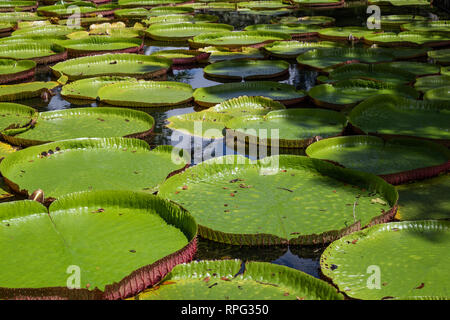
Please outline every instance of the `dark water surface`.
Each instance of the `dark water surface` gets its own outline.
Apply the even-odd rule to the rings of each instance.
[[[319,276],[319,258],[326,246],[308,247],[288,247],[284,246],[266,247],[245,247],[226,245],[202,239],[199,239],[198,248],[196,259],[235,259],[271,262],[300,270],[317,277]],[[155,118],[155,136],[149,142],[152,146],[161,145],[172,145],[180,147],[192,152],[195,146],[201,144],[204,150],[219,150],[224,154],[237,154],[233,147],[227,144],[222,140],[210,140],[177,135],[173,139],[171,130],[165,126],[168,117],[201,110],[200,107],[191,104],[182,107],[172,108],[149,108],[144,110]],[[341,9],[305,10],[295,13],[296,16],[315,15],[331,16],[336,18],[336,26],[363,26],[368,16],[366,12],[367,6],[366,1],[348,1],[346,7]],[[174,70],[164,79],[171,81],[176,81],[188,83],[194,88],[213,86],[220,83],[204,78],[202,66],[192,66],[186,69]],[[220,22],[234,25],[237,31],[249,25],[269,22],[274,17],[257,15],[245,15],[232,12],[224,12],[217,11],[208,13],[219,16]],[[286,80],[279,81],[293,85],[298,89],[309,90],[315,83],[316,71],[300,70],[295,63],[291,61],[289,76]],[[97,103],[85,105],[74,105],[62,99],[59,93],[60,87],[57,93],[48,104],[39,99],[28,100],[19,102],[43,111],[82,107],[98,107]],[[165,46],[148,42],[144,48],[144,53],[148,55],[159,50],[174,49],[189,49],[187,44],[176,45],[172,43]],[[382,10],[382,15],[395,14],[416,14],[427,15],[427,11],[422,11],[417,8],[391,8]],[[44,81],[55,80],[50,73],[49,68],[45,67],[41,69],[35,80]],[[443,16],[443,12],[433,9],[433,13]],[[253,155],[246,155],[253,159],[257,157]],[[222,154],[214,154],[218,157]]]

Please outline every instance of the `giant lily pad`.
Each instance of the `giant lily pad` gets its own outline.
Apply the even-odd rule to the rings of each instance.
[[[250,31],[257,31],[278,32],[285,33],[290,35],[293,37],[310,37],[317,36],[320,27],[312,25],[303,25],[299,24],[295,25],[283,24],[258,24],[254,25],[246,26],[245,30]]]
[[[165,81],[146,81],[130,82],[124,81],[104,86],[98,90],[98,95],[101,101],[114,105],[123,106],[146,107],[169,106],[184,104],[192,100],[193,88],[188,84],[179,82]]]
[[[24,60],[18,61],[11,59],[0,59],[0,84],[22,80],[24,80],[33,77],[35,74],[36,66],[36,62],[29,60]]]
[[[301,108],[303,109],[295,109],[271,111],[265,115],[251,115],[240,117],[236,117],[228,121],[225,125],[228,129],[227,135],[237,136],[238,140],[255,144],[270,145],[275,145],[284,148],[303,148],[312,142],[315,137],[326,138],[342,134],[347,121],[344,115],[337,112],[328,110]]]
[[[11,101],[27,99],[36,97],[40,97],[42,93],[55,88],[59,86],[59,83],[51,81],[45,82],[38,81],[34,82],[30,82],[17,84],[4,85],[0,85],[0,101]]]
[[[420,77],[428,75],[439,74],[439,66],[433,64],[411,61],[395,61],[391,62],[382,63],[378,64],[378,67],[384,66],[393,68],[397,70],[402,69],[408,72]]]
[[[196,14],[195,16],[183,14],[169,14],[165,15],[152,16],[145,20],[142,21],[149,25],[157,23],[169,23],[167,24],[176,23],[184,23],[191,22],[189,23],[202,22],[218,22],[218,17],[214,15],[206,14]],[[182,7],[168,7],[173,8],[182,9]]]
[[[64,39],[66,35],[73,32],[77,30],[82,30],[82,27],[73,27],[57,25],[46,25],[42,26],[34,27],[19,29],[12,33],[13,36],[34,37],[47,38],[59,38]]]
[[[160,76],[166,73],[171,66],[171,61],[165,58],[135,54],[124,54],[110,54],[91,56],[72,59],[59,63],[51,67],[54,74],[67,76],[71,80],[76,80],[85,78],[111,75],[120,76],[131,76],[137,78],[150,78]]]
[[[167,127],[181,132],[187,134],[195,136],[200,136],[204,138],[221,138],[227,121],[235,117],[246,115],[263,115],[273,110],[278,110],[285,109],[284,105],[268,98],[260,97],[255,97],[241,96],[241,97],[230,99],[214,106],[205,111],[200,112],[196,112],[173,116],[167,119],[169,123]]]
[[[446,147],[432,142],[408,138],[396,138],[386,141],[378,137],[362,135],[364,136],[358,136],[338,137],[319,141],[312,144],[306,149],[306,154],[311,157],[321,159],[329,160],[349,168],[379,175],[391,184],[400,184],[411,180],[415,180],[427,178],[437,175],[450,169],[450,152]]]
[[[273,10],[290,7],[292,5],[286,4],[285,4],[281,1],[276,1],[270,0],[268,1],[246,1],[238,2],[238,4],[237,4],[239,8],[247,8],[253,10]]]
[[[325,41],[317,42],[309,42],[297,41],[278,41],[265,45],[262,49],[270,55],[278,58],[295,59],[299,55],[310,50],[320,48],[330,48],[343,46],[341,44],[334,42]]]
[[[168,5],[180,4],[188,1],[184,0],[119,0],[118,3],[120,7],[125,8],[132,8],[139,7],[150,8],[159,6]]]
[[[135,53],[141,50],[143,46],[143,43],[141,39],[125,38],[102,36],[91,36],[87,38],[76,40],[66,40],[58,41],[57,44],[67,49],[69,57],[75,57],[108,53]]]
[[[189,41],[190,45],[195,48],[210,46],[233,48],[239,48],[245,46],[259,46],[265,43],[268,43],[279,40],[290,40],[291,36],[288,34],[278,32],[258,31],[237,31],[235,32],[219,32],[200,35],[193,37],[193,39]]]
[[[229,99],[245,95],[250,96],[261,96],[273,99],[287,105],[295,104],[300,102],[304,99],[305,95],[301,90],[296,90],[295,87],[287,84],[269,81],[252,81],[248,82],[241,82],[229,83],[208,87],[196,89],[193,94],[195,102],[204,107],[210,107]]]
[[[194,64],[198,62],[206,62],[211,54],[206,52],[194,50],[172,49],[174,50],[162,50],[155,52],[150,55],[157,56],[166,58],[171,60],[173,65]]]
[[[11,0],[5,1],[7,0],[3,0],[1,1],[0,2],[0,12],[19,11],[32,11],[36,9],[38,5],[37,1],[27,1],[15,0]]]
[[[359,40],[369,35],[374,34],[377,30],[371,30],[364,27],[331,27],[327,28],[320,29],[318,33],[320,38],[333,41],[340,40]]]
[[[450,188],[450,174],[444,174],[438,177],[402,185],[397,187],[399,194],[399,209],[395,218],[397,219],[405,221],[420,220],[441,219],[450,220],[450,200],[447,195]]]
[[[218,62],[208,65],[203,69],[205,74],[210,77],[214,77],[237,80],[242,80],[263,79],[279,77],[289,73],[289,63],[281,60],[246,60],[241,59],[235,60]]]
[[[340,291],[353,298],[363,299],[422,298],[437,296],[448,299],[447,266],[450,262],[447,252],[450,241],[450,222],[446,221],[409,221],[378,225],[346,236],[332,243],[324,252],[321,257],[320,262],[322,273],[334,283]]]
[[[135,299],[144,300],[254,300],[341,300],[342,296],[332,287],[326,283],[302,272],[284,266],[263,262],[246,262],[243,273],[239,273],[242,263],[238,260],[219,260],[215,261],[195,261],[189,264],[181,264],[175,267],[158,285],[139,294]]]
[[[235,51],[235,50],[218,47],[205,47],[198,50],[206,53],[207,51],[210,55],[209,60],[211,63],[221,61],[239,59],[263,59],[264,56],[259,49],[250,47],[244,47],[239,51]]]
[[[357,79],[355,80],[346,80],[338,81],[332,84],[324,84],[313,87],[309,90],[308,94],[313,100],[316,105],[329,108],[340,109],[347,107],[351,107],[368,98],[376,95],[385,94],[397,94],[409,98],[418,98],[419,94],[415,89],[405,85],[401,85],[385,82]]]
[[[230,31],[234,29],[232,25],[213,23],[215,24],[207,23],[175,23],[171,24],[165,23],[157,23],[151,25],[145,32],[148,36],[155,40],[168,41],[183,41],[202,34],[213,33],[224,31]]]
[[[68,84],[64,85],[61,91],[61,96],[66,99],[87,100],[96,100],[98,96],[98,90],[102,87],[106,85],[111,84],[122,81],[137,81],[135,78],[127,77],[102,76],[102,77],[87,78],[85,79],[77,80]]]
[[[444,49],[440,50],[430,51],[428,53],[428,57],[434,60],[438,63],[442,65],[446,65],[450,64],[450,49]]]
[[[353,109],[349,115],[349,119],[352,124],[366,133],[377,134],[387,137],[396,136],[416,137],[436,140],[445,143],[450,141],[450,104],[446,102],[420,101],[405,98],[400,96],[392,95],[380,95],[369,98]]]
[[[446,101],[450,101],[450,86],[444,86],[438,88],[432,89],[425,92],[424,96],[424,100],[433,101],[442,101],[442,100]]]
[[[191,7],[171,6],[162,6],[158,7],[154,7],[150,9],[150,16],[161,16],[177,14],[192,14],[196,11]]]
[[[5,299],[23,298],[34,299],[44,298],[83,299],[119,299],[136,294],[148,286],[157,283],[176,264],[191,261],[196,249],[196,223],[188,213],[177,206],[155,196],[127,191],[110,191],[106,192],[89,192],[68,194],[50,205],[49,210],[37,202],[28,200],[0,204],[0,226],[1,250],[4,258],[0,262],[2,270],[0,278],[0,298]],[[68,274],[77,269],[81,270],[79,287],[68,288]],[[29,259],[32,254],[36,259]]]
[[[382,46],[416,46],[425,45],[434,47],[435,46],[444,46],[450,44],[450,34],[441,32],[421,32],[405,31],[397,34],[389,32],[384,33],[380,33],[364,36],[364,42],[371,45],[376,44]]]
[[[114,16],[119,19],[144,19],[148,17],[150,13],[147,9],[143,8],[131,8],[127,9],[119,9],[114,11]]]
[[[376,64],[367,64],[353,63],[346,65],[340,66],[330,72],[327,81],[335,81],[351,79],[362,79],[376,81],[381,81],[399,84],[405,84],[413,82],[415,79],[416,75],[404,69],[394,67],[390,65]]]
[[[426,21],[427,17],[422,16],[418,15],[410,15],[407,14],[403,15],[382,15],[380,19],[382,29],[398,29],[403,24],[419,21]]]
[[[0,103],[0,130],[2,131],[6,129],[20,128],[24,127],[28,125],[37,117],[37,113],[35,109],[29,107],[24,105],[13,103]]]
[[[117,108],[90,108],[80,108],[43,112],[39,114],[32,126],[20,129],[3,130],[2,136],[5,140],[15,145],[27,146],[45,143],[60,140],[97,137],[101,138],[118,137],[143,137],[150,134],[154,125],[154,119],[146,113],[137,110]]]
[[[15,23],[18,21],[35,21],[42,20],[42,17],[39,17],[36,13],[30,12],[16,11],[12,11],[14,12],[0,12],[0,21],[5,22]]]
[[[277,23],[284,24],[296,24],[313,25],[326,26],[334,24],[335,20],[335,18],[327,16],[317,16],[313,15],[315,16],[303,16],[301,17],[289,16],[271,19],[271,23],[279,24]]]
[[[422,92],[425,92],[430,90],[433,89],[441,87],[450,86],[450,76],[442,75],[435,75],[437,76],[433,76],[421,77],[416,80],[414,87],[418,90]]]
[[[105,16],[112,15],[117,6],[111,4],[96,6],[92,3],[86,2],[77,2],[77,9],[79,13],[80,17],[83,17],[99,15]],[[43,6],[39,7],[37,11],[39,15],[50,17],[67,18],[74,14],[74,11],[67,9],[74,4],[69,3],[67,4],[63,4],[47,6]]]
[[[19,60],[32,60],[39,64],[46,64],[55,62],[63,60],[67,58],[67,53],[64,48],[61,47],[52,43],[36,42],[31,43],[29,42],[21,43],[24,39],[20,39],[17,43],[0,43],[0,58],[7,58]]]
[[[208,160],[188,169],[182,173],[171,177],[161,187],[158,194],[180,204],[192,214],[199,225],[199,235],[205,238],[224,243],[246,245],[272,245],[281,243],[302,244],[326,243],[365,226],[391,219],[395,213],[398,194],[395,188],[376,176],[339,167],[324,161],[300,156],[271,156],[259,161],[253,162],[242,156],[226,156]],[[373,199],[380,199],[375,204]]]
[[[344,5],[344,0],[288,0],[291,2],[300,6],[301,7],[310,7],[312,8],[316,7],[323,8],[332,7],[330,8],[336,7],[340,7]]]
[[[408,23],[401,25],[401,29],[404,30],[418,32],[449,32],[450,28],[450,21],[448,20],[440,20],[436,21],[422,21],[410,23]]]
[[[149,145],[142,140],[127,138],[82,138],[76,139],[59,141],[31,147],[15,152],[4,159],[0,164],[0,170],[7,183],[14,191],[24,194],[29,194],[38,189],[42,189],[46,197],[56,198],[68,193],[79,191],[98,190],[123,190],[140,191],[144,190],[153,191],[173,171],[182,169],[186,164],[177,152],[172,152],[172,148],[167,146],[160,146],[150,151]],[[172,161],[172,157],[179,157],[178,161]]]
[[[369,49],[357,48],[323,48],[321,49],[314,49],[301,54],[297,58],[297,63],[302,67],[310,68],[321,71],[328,68],[336,67],[340,65],[355,62],[370,63],[385,62],[392,61],[395,59],[394,55],[381,49],[373,48]]]

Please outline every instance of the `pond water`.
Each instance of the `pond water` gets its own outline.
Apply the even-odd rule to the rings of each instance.
[[[225,259],[234,258],[246,260],[271,262],[298,269],[319,278],[319,258],[326,246],[306,247],[288,247],[284,246],[266,247],[245,247],[226,245],[202,239],[199,239],[198,250],[196,259]],[[144,110],[154,117],[156,121],[153,138],[148,141],[152,146],[163,145],[172,145],[184,148],[192,153],[195,147],[201,145],[203,150],[211,150],[224,154],[236,154],[235,147],[222,140],[208,140],[187,136],[173,135],[173,131],[165,126],[167,117],[202,110],[198,106],[186,105],[186,106],[168,109],[153,108]],[[315,15],[335,17],[337,26],[364,26],[368,15],[366,13],[367,5],[366,1],[348,1],[345,7],[340,9],[316,10],[305,10],[296,12],[295,16]],[[198,65],[183,69],[173,70],[165,79],[169,81],[176,81],[188,83],[195,89],[220,84],[204,77],[202,66]],[[249,25],[261,23],[269,23],[273,17],[265,15],[244,15],[233,12],[223,12],[217,11],[208,13],[218,15],[221,22],[233,25],[237,31]],[[294,62],[290,62],[289,77],[280,81],[293,85],[298,89],[307,90],[315,85],[316,71],[300,70]],[[86,105],[74,105],[60,97],[58,88],[58,92],[47,104],[38,98],[19,102],[43,111],[82,107],[98,107],[97,103]],[[437,9],[427,10],[426,11],[413,7],[409,8],[395,8],[383,9],[382,15],[395,14],[418,14],[422,15],[435,14],[444,19],[447,15]],[[173,45],[164,46],[159,43],[147,42],[143,52],[148,55],[159,50],[174,49],[188,49],[187,44]],[[36,80],[44,81],[55,80],[47,67],[41,69],[37,75]],[[246,155],[252,158],[258,158],[254,155]],[[193,157],[195,165],[197,159]]]

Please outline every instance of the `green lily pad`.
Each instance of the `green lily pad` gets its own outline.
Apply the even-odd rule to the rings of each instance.
[[[197,23],[175,23],[171,24],[165,23],[157,23],[151,25],[144,33],[155,40],[168,41],[183,41],[199,35],[210,33],[214,33],[224,31],[231,31],[235,28],[233,26],[225,24]]]
[[[400,84],[405,84],[413,82],[416,77],[416,75],[406,70],[410,69],[395,67],[394,65],[374,64],[367,64],[353,63],[346,65],[340,66],[330,72],[328,77],[328,81],[337,81],[351,79],[361,79],[375,81],[379,81]]]
[[[263,79],[279,77],[289,73],[289,63],[281,60],[248,60],[240,59],[238,60],[234,60],[218,62],[206,66],[203,70],[206,76],[214,77],[237,80],[242,80]]]
[[[0,84],[17,81],[20,80],[24,80],[34,76],[36,68],[36,62],[29,60],[21,60],[19,61],[11,59],[0,59]]]
[[[312,144],[306,149],[306,154],[311,157],[320,159],[329,160],[349,168],[379,175],[392,184],[398,184],[415,179],[422,178],[428,178],[450,169],[450,153],[447,148],[439,144],[427,141],[408,138],[396,138],[385,141],[378,137],[363,135],[357,136],[338,137],[319,141]]]
[[[29,107],[21,104],[11,103],[0,103],[0,130],[19,128],[25,127],[29,124],[37,117],[37,113],[35,109]]]
[[[139,294],[135,299],[140,300],[256,300],[340,300],[344,299],[335,289],[326,283],[302,272],[288,267],[264,262],[246,262],[244,273],[239,273],[242,262],[238,260],[222,260],[212,261],[205,260],[176,266],[158,285]]]
[[[119,0],[118,3],[121,8],[130,8],[141,7],[148,8],[166,5],[171,5],[180,4],[188,1],[184,0]]]
[[[128,9],[119,9],[114,11],[114,16],[119,19],[143,19],[147,18],[150,14],[150,13],[147,9],[143,8],[130,8]]]
[[[61,96],[64,98],[83,100],[96,100],[98,96],[98,90],[106,85],[124,81],[130,82],[137,81],[135,78],[129,77],[102,76],[102,77],[87,78],[85,79],[77,80],[63,86],[61,92]]]
[[[165,23],[169,24],[174,23],[184,23],[191,22],[189,23],[204,22],[218,22],[218,16],[207,14],[197,14],[193,16],[184,14],[168,14],[166,15],[162,15],[154,16],[142,21],[149,25],[159,23]],[[177,8],[181,9],[181,7],[172,7]]]
[[[262,115],[266,114],[271,111],[278,110],[283,110],[287,108],[279,102],[272,100],[272,99],[259,96],[241,96],[239,97],[230,99],[216,105],[208,109],[207,112],[212,112],[224,114],[229,115],[235,117],[247,115]]]
[[[73,32],[77,30],[84,30],[80,27],[73,27],[57,25],[46,25],[42,26],[20,29],[17,30],[12,33],[12,36],[35,37],[46,38],[57,38],[64,39],[66,35]]]
[[[430,6],[430,0],[369,0],[369,4],[385,6],[397,6],[401,7],[406,6]]]
[[[16,84],[4,85],[0,85],[0,101],[11,101],[27,99],[36,97],[40,97],[43,92],[53,89],[59,86],[59,83],[52,81],[44,82],[38,81],[31,82]]]
[[[170,146],[160,146],[150,151],[149,145],[142,140],[127,138],[81,138],[77,139],[59,141],[31,147],[15,152],[4,159],[0,164],[0,170],[7,183],[14,191],[24,194],[30,194],[38,189],[42,189],[46,197],[56,198],[72,192],[94,190],[125,190],[138,191],[147,190],[151,193],[173,171],[182,169],[186,164]],[[179,158],[177,162],[172,160],[172,153]]]
[[[279,58],[294,59],[299,55],[313,49],[322,48],[328,48],[341,47],[342,45],[338,43],[334,42],[325,41],[313,42],[308,42],[298,41],[292,40],[294,41],[277,41],[267,44],[261,48],[271,56]]]
[[[269,98],[287,105],[295,104],[300,102],[305,98],[305,94],[300,90],[296,90],[294,86],[282,83],[270,81],[252,81],[248,82],[239,82],[222,84],[214,86],[196,89],[193,95],[195,102],[200,105],[206,107],[210,107],[229,99],[241,96],[261,96]]]
[[[349,122],[366,133],[379,134],[387,137],[392,136],[405,136],[436,140],[441,142],[450,141],[450,104],[446,102],[420,101],[405,98],[400,96],[392,95],[380,95],[369,98],[353,109],[349,115]]]
[[[343,5],[344,1],[342,0],[289,0],[301,7],[321,7],[325,8],[329,6],[331,7]]]
[[[374,223],[385,221],[394,215],[398,195],[396,189],[377,176],[339,167],[324,161],[300,156],[284,155],[270,157],[254,162],[242,156],[228,156],[211,159],[189,168],[182,173],[169,178],[159,189],[159,195],[178,203],[188,210],[199,224],[199,235],[210,240],[231,244],[248,245],[273,245],[282,243],[299,244],[327,243],[343,235]],[[371,202],[372,198],[383,198],[384,204]]]
[[[243,47],[240,51],[236,51],[224,48],[216,47],[206,47],[198,50],[201,51],[210,53],[209,61],[212,63],[215,62],[230,60],[239,59],[263,59],[264,56],[259,49],[250,47]]]
[[[225,124],[232,116],[225,114],[221,114],[214,112],[200,111],[202,112],[196,112],[173,116],[167,119],[169,123],[167,127],[185,134],[196,136],[208,139],[215,139],[223,137],[223,131],[225,128]]]
[[[158,7],[154,7],[149,10],[151,16],[163,16],[177,14],[189,14],[194,13],[195,10],[191,7],[170,6],[162,6]]]
[[[237,137],[239,140],[255,144],[270,145],[275,145],[284,148],[303,148],[309,144],[314,138],[318,136],[326,138],[342,134],[347,122],[346,117],[337,112],[328,110],[303,108],[301,109],[295,109],[271,111],[265,115],[249,115],[240,117],[236,117],[228,121],[225,125],[228,130],[227,134]]]
[[[399,193],[399,209],[396,216],[396,219],[404,221],[439,219],[450,220],[450,202],[447,194],[450,187],[450,177],[447,173],[442,175],[434,178],[397,186],[397,189]]]
[[[422,21],[410,23],[407,23],[400,26],[402,30],[418,32],[449,32],[450,28],[450,21],[448,20],[439,20],[437,21]]]
[[[450,262],[447,252],[450,241],[450,221],[408,221],[377,225],[346,236],[334,242],[325,250],[320,259],[321,271],[328,278],[343,292],[350,297],[360,299],[390,299],[394,298],[439,296],[448,299],[447,280],[447,266]]]
[[[372,96],[383,94],[395,94],[409,98],[417,99],[420,95],[415,89],[405,85],[402,85],[385,82],[375,81],[357,79],[355,80],[344,80],[329,84],[324,84],[316,86],[310,89],[308,93],[309,97],[313,99],[314,103],[319,106],[337,109],[341,109],[354,106],[360,102]]]
[[[5,140],[15,145],[28,146],[46,143],[54,141],[79,138],[87,138],[96,137],[100,138],[119,137],[141,137],[150,134],[155,122],[153,118],[146,113],[137,110],[118,108],[109,108],[105,107],[97,108],[88,107],[84,108],[68,109],[44,112],[40,113],[31,127],[20,129],[4,130],[1,135]]]
[[[80,26],[83,27],[88,27],[93,24],[104,23],[111,21],[111,19],[107,17],[99,16],[96,16],[92,17],[81,17],[80,20]],[[67,25],[67,24],[69,21],[69,19],[59,19],[58,22],[59,25]],[[70,38],[69,35],[71,34],[65,36],[68,38]]]
[[[300,24],[311,25],[326,26],[334,24],[335,20],[335,18],[327,16],[305,16],[299,17],[291,16],[287,16],[285,17],[275,18],[270,21],[271,23],[280,24]]]
[[[0,142],[0,161],[4,159],[7,155],[11,154],[11,153],[16,151],[16,148],[6,143],[2,142]],[[7,187],[2,179],[4,178],[1,178],[0,187],[0,199],[4,199],[6,197],[4,196],[10,193],[4,190],[8,188]]]
[[[417,78],[417,79],[414,86],[418,91],[424,92],[429,91],[429,90],[441,87],[450,86],[450,76],[442,75],[436,75],[434,76],[430,76]]]
[[[210,55],[209,53],[195,50],[174,49],[172,50],[162,50],[152,53],[151,56],[157,56],[169,59],[171,60],[173,65],[194,64],[200,62],[206,62]]]
[[[444,49],[440,50],[430,51],[428,53],[428,57],[434,60],[438,63],[443,65],[447,65],[450,64],[450,49]]]
[[[394,55],[381,49],[375,48],[368,49],[358,48],[322,48],[308,51],[299,55],[296,60],[300,66],[310,68],[321,71],[326,71],[327,68],[332,68],[344,64],[355,62],[370,63],[387,62],[392,61],[395,59]]]
[[[66,40],[58,41],[57,44],[67,49],[70,57],[109,53],[117,53],[124,52],[133,53],[137,52],[142,48],[143,44],[141,39],[125,38],[102,36],[92,36],[82,39]]]
[[[39,64],[49,63],[59,61],[65,59],[66,57],[65,49],[59,46],[52,43],[36,42],[30,42],[20,43],[23,41],[20,41],[16,43],[0,43],[0,57],[18,60],[33,60]]]
[[[19,21],[33,21],[42,20],[42,17],[39,16],[34,12],[12,11],[14,12],[0,12],[0,21],[5,22],[15,23]]]
[[[124,106],[143,107],[174,106],[184,104],[192,100],[193,90],[189,84],[179,82],[167,81],[145,81],[141,80],[136,82],[119,82],[104,86],[98,90],[98,95],[101,101],[105,102],[112,105]]]
[[[51,67],[53,73],[59,76],[64,75],[68,77],[71,81],[85,78],[103,76],[131,76],[137,78],[150,78],[160,76],[166,73],[171,66],[171,61],[165,58],[135,54],[106,54],[104,55],[90,56],[67,60],[59,63]]]
[[[429,18],[423,16],[417,15],[412,15],[407,14],[403,15],[382,15],[380,19],[382,29],[396,29],[400,28],[401,25],[412,22],[421,21],[425,21]]]
[[[284,24],[257,24],[255,25],[250,25],[245,28],[246,31],[258,31],[275,32],[279,32],[288,34],[294,37],[308,37],[317,36],[319,29],[320,31],[320,26],[308,25],[304,25],[298,24],[294,25]]]
[[[442,67],[441,70],[441,74],[446,76],[450,76],[450,66],[448,67]]]
[[[74,14],[74,10],[67,10],[73,4],[69,3],[67,4],[58,4],[47,6],[42,6],[37,9],[38,14],[42,16],[52,17],[67,18]],[[114,10],[112,5],[102,5],[97,8],[95,4],[87,2],[77,2],[77,10],[79,10],[80,17],[95,15],[100,15],[105,12]]]
[[[411,61],[395,61],[393,62],[381,63],[377,65],[380,67],[382,66],[395,68],[396,70],[401,69],[408,72],[413,74],[416,76],[422,76],[438,74],[440,70],[439,67],[433,64],[419,62]]]
[[[167,127],[189,135],[198,136],[209,139],[222,137],[226,122],[234,117],[246,115],[263,115],[273,110],[281,110],[285,109],[285,105],[267,98],[255,96],[250,97],[246,96],[242,96],[227,100],[204,111],[196,112],[173,116],[167,119],[169,123]]]
[[[269,43],[275,41],[286,40],[290,40],[291,36],[288,34],[278,32],[260,31],[237,31],[233,32],[227,31],[229,32],[219,32],[204,34],[193,37],[193,39],[189,41],[191,47],[198,48],[209,46],[232,48],[239,48],[245,46],[250,46],[261,45],[265,43]]]
[[[321,39],[329,40],[333,41],[334,40],[349,40],[353,37],[356,39],[360,39],[364,38],[368,35],[374,34],[377,30],[371,30],[364,27],[331,27],[325,28],[319,30],[318,34]]]
[[[444,86],[438,88],[432,89],[425,92],[424,95],[423,99],[425,100],[432,101],[450,101],[450,86]]]
[[[448,45],[450,42],[450,34],[442,32],[423,32],[405,31],[397,34],[389,32],[368,35],[364,37],[364,42],[371,45],[376,44],[382,46],[421,46],[419,45],[435,46]]]
[[[106,192],[86,192],[69,194],[52,203],[48,210],[38,202],[26,200],[0,204],[0,233],[2,254],[0,284],[2,288],[2,298],[53,298],[57,297],[67,299],[119,299],[136,294],[148,286],[157,283],[176,264],[190,261],[195,252],[196,223],[189,214],[177,206],[155,196],[127,191],[110,191]],[[71,284],[68,277],[78,269],[80,273],[79,286],[72,289],[67,287]],[[31,254],[36,259],[28,259]]]
[[[0,7],[2,11],[21,11],[19,10],[27,11],[31,11],[35,9],[38,5],[39,4],[35,1],[24,1],[12,0],[8,1],[4,0],[0,2]]]
[[[291,5],[283,3],[282,1],[274,1],[270,0],[268,1],[248,1],[238,2],[237,4],[239,8],[247,8],[253,10],[274,10],[283,8],[287,8],[291,7]]]

